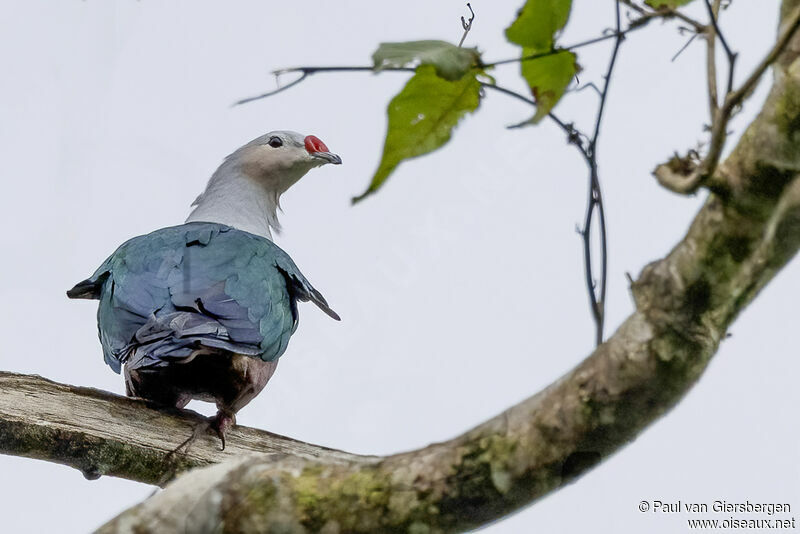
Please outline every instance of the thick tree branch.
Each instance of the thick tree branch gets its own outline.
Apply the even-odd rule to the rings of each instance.
[[[155,408],[143,400],[132,399],[96,389],[64,385],[33,375],[23,375],[0,372],[0,453],[16,455],[59,463],[76,468],[92,479],[107,475],[160,485],[178,472],[251,454],[291,454],[310,459],[325,457],[326,461],[359,462],[372,459],[304,443],[252,428],[237,426],[230,431],[225,451],[221,451],[218,437],[209,434],[198,438],[187,454],[171,454],[192,432],[195,426],[205,419],[191,410],[167,412]]]

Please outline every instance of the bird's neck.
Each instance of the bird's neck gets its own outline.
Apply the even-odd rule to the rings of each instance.
[[[253,179],[243,172],[238,164],[229,159],[214,173],[205,190],[193,203],[194,208],[185,222],[203,221],[224,224],[272,240],[272,230],[280,233],[280,225],[277,218],[277,212],[280,207],[279,201],[282,191],[270,188],[264,183]]]

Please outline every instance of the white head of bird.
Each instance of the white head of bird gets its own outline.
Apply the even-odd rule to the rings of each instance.
[[[259,137],[244,145],[228,156],[210,178],[205,190],[193,203],[194,208],[185,222],[199,221],[220,223],[270,239],[274,230],[278,234],[281,228],[276,214],[280,207],[280,196],[312,168],[327,164],[341,164],[341,158],[331,152],[321,140],[312,135],[305,136],[293,131],[273,131]]]

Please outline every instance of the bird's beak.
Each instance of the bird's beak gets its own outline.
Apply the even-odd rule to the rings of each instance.
[[[305,137],[304,143],[306,149],[311,156],[322,159],[324,163],[341,164],[342,160],[338,155],[331,153],[325,143],[315,136],[309,135]]]
[[[326,163],[331,163],[337,165],[341,164],[342,160],[340,156],[331,152],[314,152],[310,154],[314,157],[322,159]]]

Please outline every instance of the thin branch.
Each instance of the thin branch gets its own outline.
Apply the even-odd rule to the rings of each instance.
[[[588,151],[590,155],[588,162],[590,170],[588,199],[583,228],[580,232],[583,240],[585,277],[590,303],[590,307],[595,324],[595,339],[597,346],[603,342],[605,315],[605,305],[607,289],[607,234],[604,205],[600,183],[597,162],[597,147],[610,84],[620,46],[625,37],[625,33],[621,31],[621,9],[619,0],[613,0],[615,8],[615,39],[606,73],[598,107],[593,134],[590,140]],[[592,225],[595,214],[597,208],[598,231],[600,244],[600,273],[599,290],[596,286],[593,269],[591,245],[592,233]]]
[[[716,58],[716,37],[717,35],[714,24],[707,28],[706,35],[707,44],[706,51],[706,63],[709,105],[710,113],[710,120],[712,124],[716,117],[719,104],[717,81]],[[716,14],[719,12],[720,0],[716,0],[712,9],[712,19],[716,20]]]
[[[714,5],[713,7],[710,0],[704,0],[709,16],[711,24],[713,28],[713,33],[719,38],[728,59],[728,77],[726,93],[730,93],[733,89],[735,64],[737,57],[737,53],[733,52],[729,46],[718,24],[718,16],[721,0],[714,0]],[[709,37],[709,43],[713,42],[713,38]]]
[[[527,56],[505,59],[482,64],[481,66],[485,68],[495,67],[500,65],[530,61],[557,54],[566,51],[571,51],[612,39],[617,39],[619,35],[624,36],[634,31],[645,27],[648,23],[656,18],[660,18],[665,16],[658,12],[644,12],[642,16],[629,22],[628,27],[623,31],[620,26],[613,33],[609,33],[564,47],[557,47],[552,50],[533,54]]]
[[[272,96],[288,89],[300,83],[305,80],[309,73],[303,72],[301,76],[298,79],[294,80],[288,84],[279,87],[278,89],[271,91],[255,96],[242,99],[238,101],[234,102],[233,106],[235,106],[247,103]],[[277,80],[279,75],[275,73]]]
[[[236,101],[233,106],[248,103],[275,95],[305,80],[308,75],[324,72],[383,72],[387,71],[414,72],[416,68],[408,67],[391,67],[377,69],[373,66],[306,66],[280,69],[271,72],[277,77],[291,73],[302,73],[301,77],[282,87],[256,96],[246,98]],[[609,34],[569,46],[527,56],[520,58],[516,58],[489,63],[482,63],[480,67],[489,68],[508,63],[516,63],[544,58],[566,51],[570,51],[614,38],[615,34]]]
[[[620,46],[625,37],[625,33],[620,31],[621,19],[620,0],[612,0],[615,6],[615,10],[616,31],[614,35],[616,37],[604,80],[604,87],[602,92],[595,122],[594,132],[592,136],[591,145],[593,153],[599,137],[600,130],[611,78]]]
[[[686,50],[697,37],[700,34],[693,33],[687,41],[673,56],[670,61],[673,62]]]
[[[300,83],[313,74],[333,72],[374,72],[377,70],[372,66],[311,66],[307,67],[296,67],[280,69],[271,72],[277,79],[284,74],[297,73],[302,74],[299,78],[275,90],[258,95],[242,99],[233,103],[234,106],[252,102],[258,100],[269,97],[284,91]],[[414,72],[416,69],[409,67],[389,67],[385,68],[381,68],[378,72]]]
[[[679,10],[666,7],[662,7],[656,10],[646,9],[636,4],[631,0],[621,0],[621,3],[630,8],[639,14],[651,18],[657,18],[670,19],[675,18],[689,25],[697,33],[705,33],[706,26],[698,21],[686,15]]]
[[[562,129],[567,135],[567,140],[569,144],[575,145],[587,163],[590,164],[591,160],[591,156],[588,150],[588,143],[583,143],[587,138],[583,133],[576,129],[572,123],[565,123],[552,112],[549,112],[548,117]]]
[[[592,89],[598,96],[602,96],[602,91],[592,82],[587,82],[581,86],[571,89],[567,89],[567,92],[571,92],[578,93],[583,91],[587,89]],[[577,75],[576,78],[577,81]]]
[[[527,56],[511,58],[482,64],[483,67],[490,68],[505,64],[509,64],[535,60],[554,55],[566,51],[571,51],[615,38],[616,34],[606,34],[594,38],[583,41],[564,47],[558,47],[548,51],[532,54]],[[635,28],[629,28],[629,31],[636,29],[642,26],[638,26]]]
[[[461,21],[464,32],[459,42],[458,47],[460,48],[463,44],[466,38],[472,27],[473,22],[475,18],[475,14],[469,2],[466,4],[470,11],[471,15],[467,22],[462,15]]]
[[[566,123],[552,112],[547,115],[555,124],[567,134],[567,139],[569,144],[575,145],[587,163],[591,160],[587,145],[583,144],[584,135],[574,127],[573,123]],[[482,87],[493,90],[512,97],[528,104],[534,107],[538,104],[534,100],[519,93],[496,84],[485,83],[481,82]],[[519,126],[517,125],[510,127],[513,128]]]

